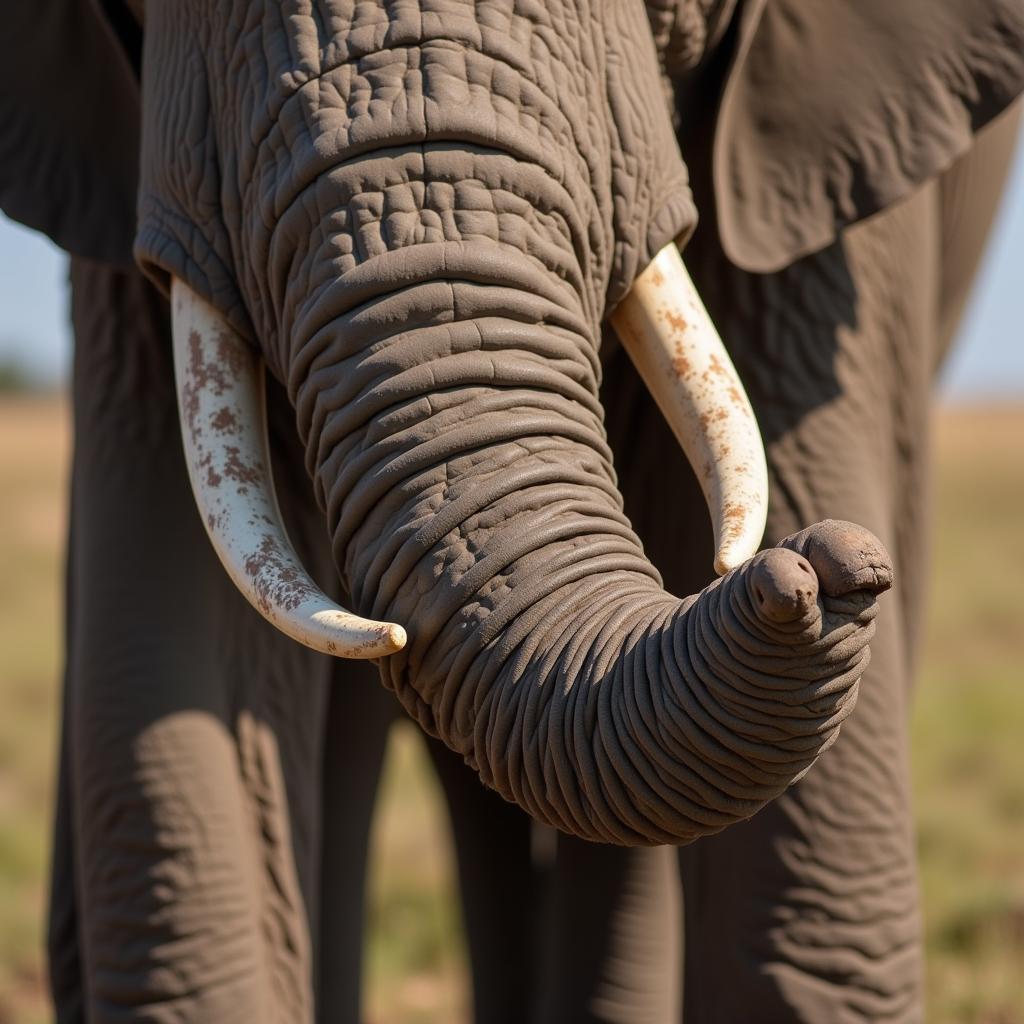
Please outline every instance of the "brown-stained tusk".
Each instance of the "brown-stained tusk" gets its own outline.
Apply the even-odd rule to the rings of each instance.
[[[292,638],[320,652],[344,658],[364,659],[384,657],[405,647],[406,633],[400,625],[364,619],[340,607],[324,594],[302,566],[288,538],[274,493],[267,437],[263,370],[259,357],[214,308],[178,279],[173,279],[171,291],[174,362],[184,449],[194,496],[212,544],[231,579],[251,604],[273,625]]]
[[[634,282],[630,292],[611,315],[611,322],[641,376],[682,447],[701,484],[713,522],[716,549],[715,570],[723,575],[757,552],[766,525],[768,489],[765,453],[756,419],[738,375],[674,244],[663,248]]]

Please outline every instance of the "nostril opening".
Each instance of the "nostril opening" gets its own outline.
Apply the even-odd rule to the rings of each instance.
[[[759,604],[763,604],[765,599],[760,587],[755,585],[754,590],[755,596]]]

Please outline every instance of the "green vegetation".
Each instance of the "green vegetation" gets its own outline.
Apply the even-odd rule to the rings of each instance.
[[[913,724],[914,772],[929,956],[929,1020],[935,1024],[1024,1024],[1024,685],[1024,601],[1020,598],[1024,565],[1024,410],[952,412],[940,417],[932,594]],[[60,657],[60,561],[67,452],[67,412],[55,399],[7,398],[0,402],[0,642],[0,1024],[37,1024],[48,1019],[41,950],[57,721],[57,679]],[[414,733],[396,731],[375,830],[366,973],[371,1021],[454,1024],[467,1018],[467,982],[443,810]]]
[[[468,983],[452,853],[442,795],[415,729],[403,724],[393,732],[374,829],[368,917],[368,945],[364,976],[367,984],[368,1018],[374,1024],[460,1024],[469,1017]]]
[[[47,869],[58,709],[57,698],[62,626],[59,552],[64,543],[65,470],[68,453],[68,417],[65,405],[49,399],[4,397],[0,404],[0,653],[0,951],[0,1024],[37,1024],[48,1019],[41,946]]]
[[[38,374],[34,373],[20,360],[4,357],[0,359],[0,395],[23,394],[33,392],[37,392],[44,387],[44,383],[39,378]]]
[[[936,496],[931,599],[913,721],[913,770],[928,948],[929,1021],[980,1024],[1019,1024],[1024,1021],[1024,680],[1024,527],[1024,416],[1017,410],[949,414],[938,422]]]

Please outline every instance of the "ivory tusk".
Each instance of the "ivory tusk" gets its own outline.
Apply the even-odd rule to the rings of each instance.
[[[765,455],[758,426],[744,388],[674,244],[666,245],[636,279],[629,293],[610,317],[614,328],[684,451],[699,480],[712,517],[716,549],[715,570],[723,575],[757,552],[766,524],[768,487]]]
[[[274,493],[266,428],[264,385],[261,360],[216,310],[181,281],[174,278],[171,290],[174,363],[184,448],[194,496],[212,544],[231,579],[250,603],[272,624],[292,638],[320,652],[346,658],[364,659],[382,657],[404,648],[407,633],[400,625],[363,619],[339,607],[322,592],[302,566],[288,538]]]

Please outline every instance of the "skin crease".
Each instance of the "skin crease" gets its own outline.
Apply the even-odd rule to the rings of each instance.
[[[215,846],[221,852],[236,850],[238,880],[252,892],[261,890],[259,901],[236,900],[231,904],[247,921],[221,914],[228,931],[219,946],[225,951],[242,931],[252,932],[252,915],[263,916],[263,934],[274,936],[264,949],[218,959],[218,978],[200,979],[199,996],[179,992],[179,1009],[191,1007],[193,1019],[230,1019],[229,1013],[245,1014],[246,1009],[274,1017],[275,1005],[305,1006],[302,960],[311,956],[302,935],[304,913],[316,932],[310,851],[315,849],[318,812],[313,808],[315,787],[296,790],[295,778],[309,782],[316,770],[314,749],[300,709],[293,725],[272,696],[284,677],[299,674],[312,678],[317,674],[292,663],[294,656],[286,650],[252,661],[277,679],[250,692],[231,683],[225,691],[215,655],[211,659],[212,629],[224,621],[230,601],[215,603],[216,586],[211,575],[208,599],[192,603],[188,591],[169,589],[169,595],[180,595],[167,610],[181,615],[180,608],[190,605],[191,620],[182,618],[184,631],[176,645],[180,657],[195,659],[194,665],[172,661],[169,667],[190,685],[171,680],[155,694],[162,701],[170,701],[174,708],[157,705],[157,718],[149,721],[153,708],[136,707],[129,715],[108,717],[94,712],[93,707],[119,708],[125,691],[101,689],[114,684],[109,660],[88,638],[103,636],[100,609],[130,604],[117,585],[93,593],[93,580],[111,572],[111,557],[120,557],[123,577],[131,566],[146,564],[145,549],[119,548],[120,537],[114,530],[118,515],[112,499],[117,487],[109,488],[110,500],[104,504],[103,473],[90,471],[93,491],[78,486],[76,493],[91,493],[96,513],[85,530],[86,543],[76,533],[72,546],[76,554],[70,573],[75,586],[87,586],[72,615],[73,649],[92,653],[75,661],[85,700],[73,700],[70,709],[71,733],[68,742],[70,756],[78,760],[79,771],[66,773],[63,789],[88,795],[92,802],[80,797],[72,812],[74,829],[96,828],[114,808],[140,814],[142,823],[135,839],[151,843],[156,857],[170,853],[165,863],[171,885],[160,890],[159,899],[166,899],[184,877],[174,859],[190,864],[190,842],[203,840],[203,834],[188,830],[188,802],[178,798],[182,793],[206,794],[209,778],[223,778],[210,799],[217,800],[234,793],[236,798],[211,810],[214,819],[227,830]],[[78,857],[86,888],[80,895],[85,921],[83,933],[96,939],[85,944],[93,979],[91,996],[95,1018],[128,1016],[139,994],[124,987],[117,996],[117,976],[103,973],[110,961],[101,937],[103,908],[125,897],[115,889],[120,879],[104,871],[103,850],[92,842],[82,844]],[[151,913],[149,927],[168,928],[175,937],[190,919],[188,899],[174,900]],[[185,539],[164,551],[169,564],[189,578],[203,578],[204,569]],[[115,661],[130,672],[144,674],[147,657],[152,658],[154,637],[128,638],[127,652]],[[98,759],[88,751],[119,749],[116,779],[83,770]],[[195,751],[210,770],[193,773],[175,771],[181,750]],[[260,976],[269,976],[268,991],[242,986],[247,961],[261,965]],[[766,299],[763,305],[738,303],[734,311],[737,322],[752,316],[756,323],[772,303]],[[177,530],[170,493],[156,503],[166,517],[168,537]],[[240,846],[231,845],[253,827],[266,845],[254,854],[242,839]],[[768,958],[793,959],[798,972],[808,968],[797,963],[799,950],[786,942]],[[115,785],[131,778],[144,783],[140,798],[127,786],[118,791]],[[628,882],[628,873],[619,872],[623,892],[639,893],[646,887]],[[219,874],[215,858],[198,872],[215,880]],[[614,1000],[605,1000],[599,1012],[615,1020]],[[213,885],[213,899],[231,899],[230,890]],[[231,998],[244,989],[256,1003],[252,1005]],[[235,778],[229,766],[237,748],[240,776]],[[811,1005],[795,986],[794,1004]],[[801,466],[801,474],[814,478],[814,464]],[[251,668],[242,674],[246,680],[263,678]],[[792,528],[817,517],[804,518],[801,508]],[[790,286],[799,295],[799,267]],[[266,869],[266,889],[260,881],[261,865]],[[160,779],[173,777],[176,785],[165,786]],[[707,270],[714,270],[714,257],[708,257]],[[191,80],[178,77],[177,89]],[[173,1002],[165,1002],[168,1014],[174,1012]],[[688,995],[688,1004],[696,1007],[695,996]],[[787,531],[776,524],[776,537]],[[231,629],[221,629],[219,636],[231,635]],[[782,428],[788,426],[787,413],[783,413]],[[192,898],[203,895],[202,890],[192,890]],[[601,889],[613,897],[618,890]],[[714,291],[714,280],[703,285]],[[95,389],[85,389],[82,394],[96,394]],[[786,991],[794,987],[783,983],[779,987]],[[173,948],[158,947],[174,956]],[[211,958],[203,970],[216,965]],[[162,985],[160,972],[152,978]],[[716,989],[708,984],[709,999]],[[61,804],[75,803],[74,795]],[[122,308],[112,300],[110,309]],[[245,668],[244,658],[235,668]],[[721,864],[730,863],[723,853]],[[870,422],[873,409],[864,416]],[[105,435],[108,444],[114,430]],[[197,718],[192,703],[202,714]],[[113,1001],[102,1002],[113,993]]]

